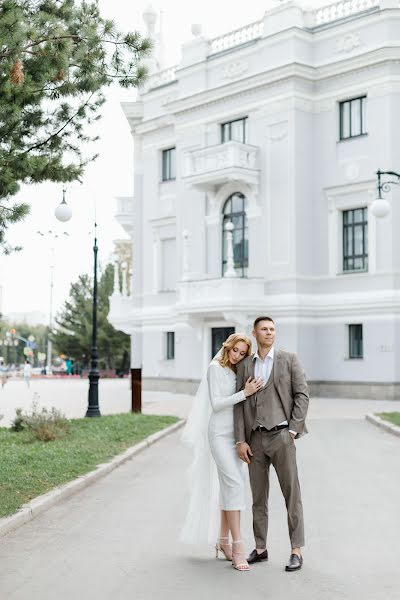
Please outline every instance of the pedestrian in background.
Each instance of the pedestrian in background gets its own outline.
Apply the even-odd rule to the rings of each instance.
[[[4,360],[1,356],[0,358],[0,374],[1,386],[3,389],[6,383],[7,383],[8,375],[8,370],[7,366],[4,364]]]
[[[32,367],[29,360],[27,359],[24,365],[23,376],[28,388],[30,387],[30,381],[32,373]]]

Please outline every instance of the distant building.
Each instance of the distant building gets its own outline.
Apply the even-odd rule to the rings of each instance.
[[[111,298],[110,322],[132,336],[132,367],[141,368],[146,389],[188,390],[193,388],[222,341],[233,331],[251,331],[252,320],[261,313],[273,316],[278,328],[278,346],[299,353],[314,394],[349,397],[393,398],[400,393],[400,353],[399,344],[400,196],[395,187],[387,197],[393,199],[391,215],[378,223],[369,210],[376,193],[376,169],[400,171],[400,12],[398,0],[354,0],[311,11],[304,10],[294,2],[283,3],[267,12],[262,20],[211,40],[203,38],[199,26],[193,26],[194,39],[182,47],[182,64],[157,73],[157,51],[149,66],[154,70],[136,102],[122,103],[134,138],[134,199],[119,199],[119,220],[132,237],[135,255],[132,278],[132,294],[116,292]],[[154,15],[146,13],[149,34],[154,36]]]

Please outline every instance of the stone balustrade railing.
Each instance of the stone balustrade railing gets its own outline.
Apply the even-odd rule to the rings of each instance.
[[[184,177],[189,177],[205,173],[233,167],[252,169],[257,169],[258,148],[250,145],[234,141],[230,141],[223,144],[216,145],[189,152],[185,155],[184,173]]]
[[[223,35],[210,40],[209,45],[210,50],[209,53],[211,55],[231,48],[261,37],[264,29],[264,22],[262,21],[257,21]]]
[[[148,78],[147,83],[150,88],[158,87],[172,82],[176,80],[176,75],[177,65],[169,68],[162,71],[157,72],[153,74]]]
[[[380,0],[342,0],[314,10],[304,11],[305,19],[305,24],[309,28],[317,27],[326,24],[379,7]],[[260,20],[210,40],[208,54],[213,55],[236,47],[243,44],[257,39],[263,36],[264,28],[264,20]],[[177,65],[168,69],[152,74],[148,79],[147,84],[150,89],[176,81],[176,77]]]
[[[368,10],[379,6],[379,0],[341,0],[341,1],[319,8],[312,12],[310,23],[311,26],[316,26],[332,22],[336,20]]]
[[[129,197],[121,197],[117,198],[117,213],[120,214],[129,214],[133,212],[133,198]]]

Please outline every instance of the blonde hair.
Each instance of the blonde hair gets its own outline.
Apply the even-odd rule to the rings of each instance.
[[[252,342],[248,337],[241,333],[235,333],[231,334],[223,344],[221,349],[222,353],[221,357],[219,359],[219,364],[223,367],[228,367],[236,372],[236,366],[231,364],[229,360],[229,351],[239,342],[243,342],[247,344],[248,348],[245,356],[250,356],[252,349]]]

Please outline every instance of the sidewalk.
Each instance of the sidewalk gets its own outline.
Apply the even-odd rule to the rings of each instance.
[[[270,504],[271,523],[269,537],[270,561],[253,567],[250,573],[236,573],[227,561],[215,560],[212,547],[184,546],[176,541],[187,504],[185,471],[189,463],[189,453],[181,444],[179,433],[167,437],[96,483],[0,540],[0,597],[9,600],[81,600],[187,600],[221,599],[242,600],[249,597],[255,600],[398,600],[400,593],[397,564],[400,440],[365,422],[364,413],[387,409],[400,410],[399,402],[336,401],[331,399],[312,401],[309,424],[310,434],[297,443],[306,527],[305,563],[302,572],[289,574],[282,570],[289,553],[285,509],[275,476],[273,476]],[[252,545],[250,510],[244,515],[243,529],[249,551]],[[148,400],[149,408],[167,408],[166,398]]]

